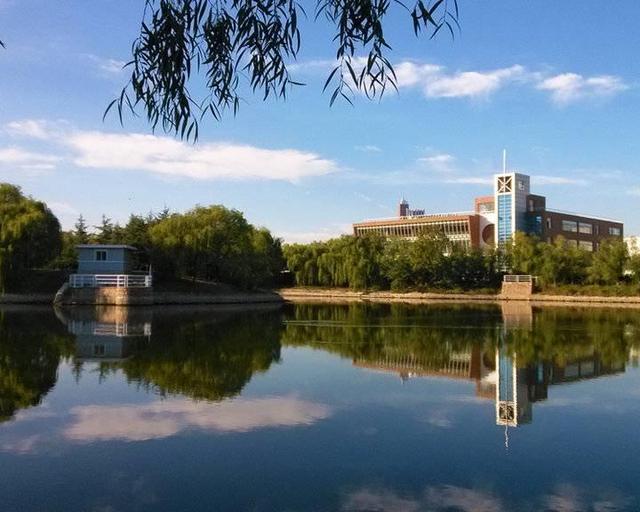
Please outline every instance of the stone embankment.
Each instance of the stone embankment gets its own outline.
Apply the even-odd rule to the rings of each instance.
[[[500,294],[446,293],[424,293],[416,292],[398,293],[386,291],[370,292],[359,292],[342,289],[287,288],[271,292],[239,292],[216,294],[193,294],[182,292],[154,292],[151,302],[145,304],[164,305],[247,304],[293,302],[342,302],[365,301],[386,303],[399,302],[409,303],[432,302],[517,302],[534,304],[565,305],[602,305],[618,307],[640,307],[640,296],[623,297],[619,296],[591,296],[534,294],[520,297],[505,297]],[[37,305],[54,303],[55,294],[32,294],[8,294],[0,295],[0,304],[30,304]],[[100,300],[102,304],[114,302]]]
[[[551,295],[539,293],[530,294],[526,293],[505,296],[501,294],[447,293],[430,293],[410,292],[404,293],[386,292],[358,292],[349,290],[339,289],[288,288],[279,290],[279,294],[287,301],[296,302],[337,302],[360,301],[383,302],[460,302],[519,302],[535,304],[598,305],[609,305],[617,307],[640,307],[640,296],[625,297],[621,296],[601,296]]]

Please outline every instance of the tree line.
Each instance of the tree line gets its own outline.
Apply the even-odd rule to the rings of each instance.
[[[0,183],[0,292],[9,291],[32,269],[41,268],[73,270],[77,260],[76,245],[92,243],[131,245],[139,249],[146,265],[150,265],[159,277],[181,277],[226,283],[248,288],[275,285],[284,266],[280,239],[273,236],[267,229],[254,226],[247,221],[241,212],[218,205],[196,207],[184,213],[171,212],[166,209],[157,214],[131,215],[125,225],[119,225],[104,215],[99,225],[91,229],[81,215],[71,231],[62,231],[58,220],[45,204],[23,194],[19,187]]]
[[[239,211],[217,205],[196,207],[184,213],[171,212],[166,209],[157,214],[131,215],[125,225],[121,225],[104,216],[98,226],[90,229],[81,215],[73,230],[63,232],[57,218],[44,203],[24,195],[19,188],[8,184],[0,184],[0,293],[13,287],[30,269],[47,267],[72,271],[76,262],[76,245],[89,243],[126,244],[140,249],[146,264],[152,267],[156,275],[227,283],[246,288],[281,284],[283,270],[287,270],[293,284],[305,286],[346,287],[355,289],[428,290],[497,288],[507,268],[510,272],[537,275],[542,286],[580,285],[615,285],[626,282],[640,283],[640,255],[630,255],[622,239],[609,239],[602,242],[594,253],[567,244],[560,236],[552,244],[518,232],[504,249],[481,250],[462,247],[452,242],[440,231],[426,231],[415,240],[382,237],[372,234],[360,237],[344,236],[323,242],[284,245],[267,230],[251,225]]]
[[[504,246],[504,250],[482,250],[462,247],[452,243],[440,231],[426,231],[415,240],[401,239],[389,239],[373,234],[360,237],[346,236],[322,242],[286,245],[283,253],[296,285],[304,286],[345,287],[356,289],[424,290],[435,289],[456,289],[467,290],[498,287],[507,268],[510,273],[536,275],[543,287],[566,285],[614,285],[627,282],[640,283],[640,255],[630,255],[625,243],[619,239],[605,239],[595,253],[570,245],[560,236],[550,244],[523,233],[516,233],[511,243]]]

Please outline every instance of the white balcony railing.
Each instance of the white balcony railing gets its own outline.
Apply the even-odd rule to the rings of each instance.
[[[69,286],[72,288],[89,288],[102,287],[147,288],[152,286],[152,275],[120,274],[73,274],[69,276]]]
[[[515,275],[507,274],[503,276],[503,281],[506,282],[521,282],[526,283],[533,282],[536,280],[536,276],[528,275]]]

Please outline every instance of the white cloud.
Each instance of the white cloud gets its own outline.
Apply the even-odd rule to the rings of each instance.
[[[489,70],[463,70],[452,72],[440,65],[409,60],[403,60],[393,64],[398,89],[420,88],[428,99],[449,98],[487,98],[499,90],[511,84],[526,84],[537,89],[550,92],[552,100],[557,104],[564,105],[580,100],[610,96],[630,88],[621,77],[610,75],[597,75],[586,77],[576,73],[566,72],[550,76],[547,70],[541,71],[531,70],[520,64]],[[335,60],[315,60],[292,64],[290,70],[310,73],[327,72],[338,64]],[[352,63],[357,72],[366,64],[366,57],[355,57]]]
[[[101,57],[97,55],[93,54],[83,54],[84,57],[97,67],[97,69],[107,75],[118,75],[122,73],[126,62],[118,59]]]
[[[39,120],[27,119],[25,120],[15,121],[7,123],[4,128],[9,135],[21,137],[22,136],[37,139],[45,140],[50,138],[51,134],[49,123],[44,120]]]
[[[352,233],[352,226],[350,225],[344,225],[338,226],[334,229],[325,229],[317,231],[289,232],[276,232],[276,236],[283,239],[285,243],[293,244],[294,243],[308,243],[320,241],[325,241],[330,239],[337,238],[343,235]]]
[[[585,179],[570,178],[558,176],[532,175],[531,180],[532,184],[539,185],[585,185],[588,183]]]
[[[183,399],[173,399],[162,401],[156,401],[146,405],[133,404],[117,405],[91,405],[74,407],[71,411],[75,421],[65,429],[64,434],[67,439],[79,442],[105,441],[110,440],[140,441],[170,437],[190,428],[221,432],[246,432],[261,428],[311,425],[330,416],[331,412],[327,406],[291,397],[273,397],[256,399],[239,399],[218,403],[199,402]]]
[[[544,79],[537,84],[537,88],[541,90],[549,91],[554,102],[559,105],[565,105],[585,98],[604,97],[610,96],[628,89],[630,87],[619,77],[608,75],[602,75],[590,77],[585,77],[579,74],[573,73],[563,73]]]
[[[66,142],[75,154],[73,161],[77,167],[104,169],[145,171],[160,175],[185,177],[200,180],[228,179],[232,180],[247,179],[282,180],[293,182],[306,177],[325,175],[339,170],[337,164],[314,153],[290,149],[275,150],[230,143],[203,143],[192,145],[167,137],[132,133],[128,134],[113,134],[101,132],[77,132],[70,135]]]
[[[372,153],[376,153],[383,152],[381,148],[375,145],[358,145],[353,148],[358,151]]]
[[[525,70],[520,64],[509,67],[485,72],[477,71],[460,72],[449,75],[436,75],[427,77],[423,84],[423,89],[427,97],[434,98],[487,97],[508,83],[524,78]]]
[[[640,197],[640,187],[634,187],[630,189],[627,192],[628,195],[636,196]]]
[[[39,171],[44,171],[54,169],[60,158],[53,155],[29,151],[18,147],[7,147],[5,148],[0,148],[0,167],[12,170]]]
[[[444,183],[453,184],[462,184],[485,185],[492,185],[494,180],[490,177],[459,177],[457,178],[452,178],[444,180]]]
[[[425,165],[430,169],[439,172],[449,172],[453,171],[452,164],[455,160],[455,156],[445,153],[439,153],[419,158],[418,162]]]
[[[393,66],[396,74],[397,84],[399,88],[423,85],[429,80],[433,79],[433,77],[440,76],[444,68],[442,66],[430,64],[418,63],[410,61],[403,61]]]

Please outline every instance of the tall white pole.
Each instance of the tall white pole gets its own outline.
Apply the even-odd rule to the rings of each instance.
[[[507,153],[506,149],[503,149],[503,174],[506,174],[506,163]]]

